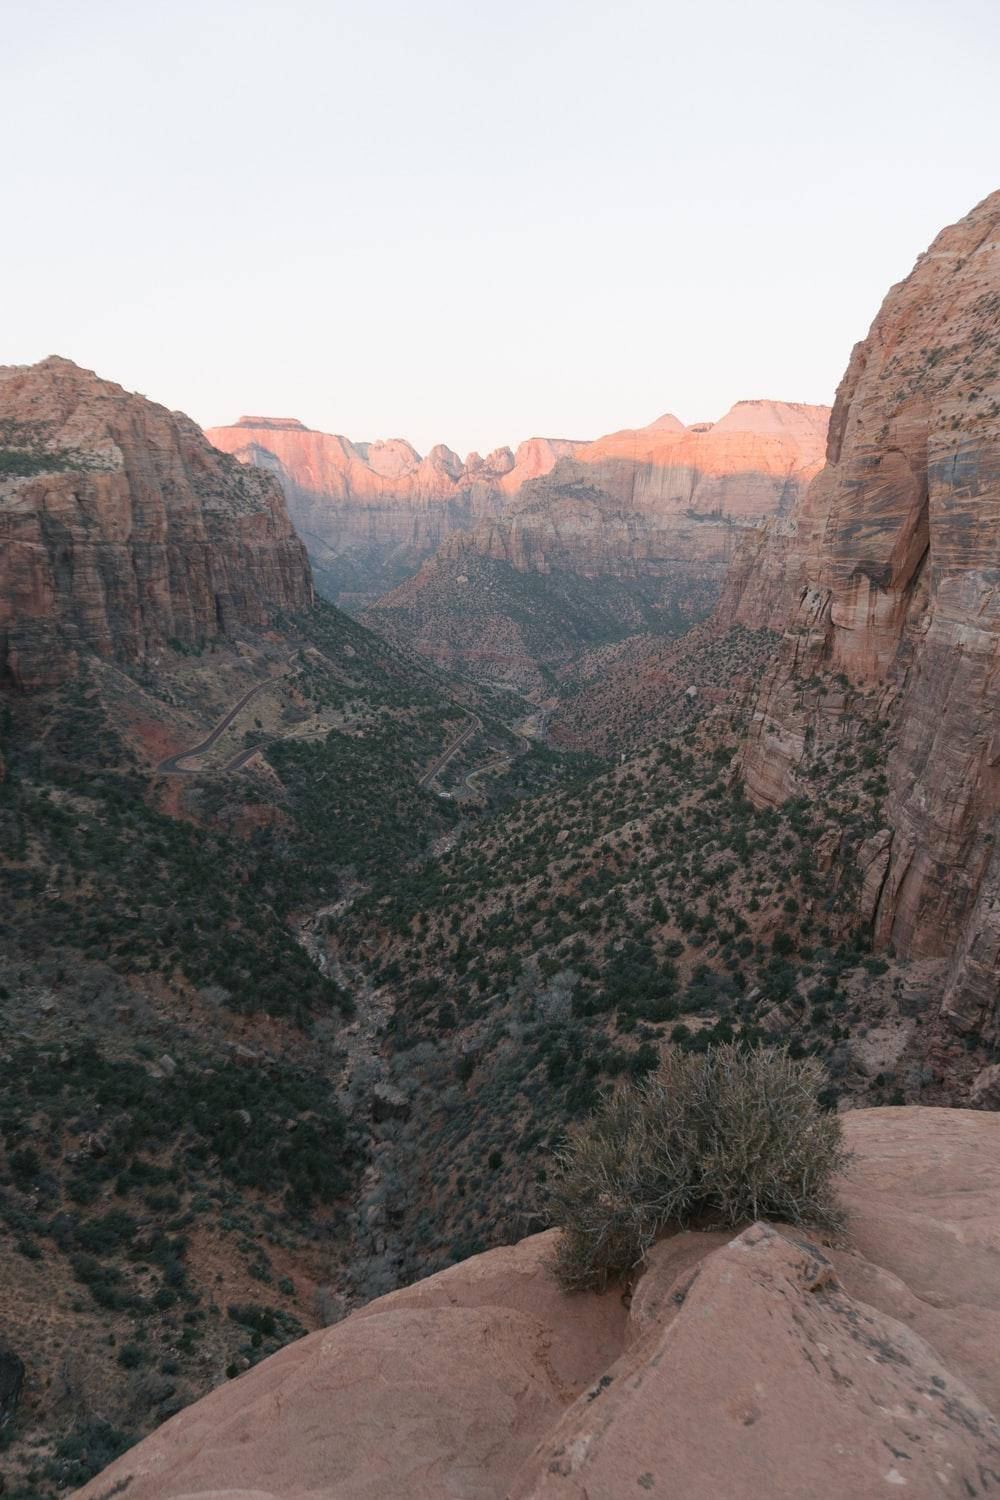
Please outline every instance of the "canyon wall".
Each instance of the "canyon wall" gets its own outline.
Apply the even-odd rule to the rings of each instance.
[[[558,460],[583,445],[564,440],[530,439],[515,451],[503,446],[485,457],[471,452],[464,461],[446,445],[436,445],[424,458],[404,439],[357,444],[342,436],[311,430],[295,419],[245,416],[235,425],[206,429],[208,441],[246,464],[268,469],[281,479],[294,525],[306,543],[322,591],[342,608],[359,609],[416,571],[448,535],[473,529],[480,521],[498,515],[524,482],[550,470]]]
[[[746,614],[771,609],[783,589],[796,595],[781,650],[760,691],[743,767],[750,795],[760,804],[808,793],[808,767],[845,738],[860,715],[884,721],[888,787],[882,828],[872,830],[862,910],[880,944],[912,957],[953,957],[943,1007],[959,1026],[1000,1036],[1000,380],[1000,193],[995,193],[937,238],[906,280],[891,289],[868,335],[852,354],[831,418],[827,460],[768,565],[778,590],[745,594],[730,603]]]
[[[32,688],[64,677],[81,648],[138,661],[172,638],[187,645],[269,622],[278,610],[297,610],[312,602],[312,583],[306,554],[289,521],[280,487],[268,474],[244,468],[212,447],[192,421],[54,356],[32,367],[0,367],[0,683]]]
[[[662,528],[671,516],[693,516],[740,522],[756,522],[765,516],[790,512],[803,489],[822,466],[830,408],[806,404],[756,400],[738,402],[717,422],[699,422],[685,428],[669,414],[641,429],[627,429],[598,439],[559,461],[548,480],[554,491],[581,481],[597,488],[627,511],[650,516]]]
[[[685,427],[669,413],[643,428],[621,430],[592,442],[539,438],[464,459],[442,444],[423,457],[405,440],[368,444],[308,429],[295,419],[244,416],[235,426],[206,429],[210,442],[244,462],[269,469],[281,478],[293,521],[306,542],[321,589],[342,606],[359,611],[414,576],[441,545],[467,534],[472,552],[506,560],[523,571],[546,571],[567,566],[590,577],[607,571],[610,557],[626,572],[650,574],[664,561],[710,561],[716,577],[723,577],[737,529],[774,513],[786,514],[821,464],[829,408],[777,402],[741,401],[720,421]],[[464,549],[459,541],[446,557]]]
[[[774,402],[740,402],[719,422],[686,428],[669,415],[644,428],[614,433],[557,460],[549,473],[524,483],[504,513],[464,534],[450,537],[422,569],[364,612],[365,623],[391,638],[408,643],[444,665],[530,692],[545,687],[544,674],[559,671],[584,648],[641,631],[672,635],[709,614],[742,540],[772,516],[782,526],[822,464],[828,408]]]

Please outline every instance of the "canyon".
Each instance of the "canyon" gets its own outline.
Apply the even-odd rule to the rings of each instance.
[[[821,464],[828,409],[768,401],[740,402],[718,422],[684,427],[669,415],[645,428],[611,434],[559,459],[548,474],[525,483],[502,516],[448,539],[419,572],[364,611],[364,620],[387,638],[408,642],[443,667],[530,693],[542,693],[588,647],[645,631],[676,636],[711,612],[743,533],[788,513]]]
[[[809,791],[809,770],[845,733],[844,697],[868,694],[870,717],[885,719],[891,736],[886,761],[889,788],[882,821],[867,845],[863,918],[872,924],[876,944],[908,956],[950,958],[943,1008],[964,1031],[1000,1037],[1000,543],[1000,192],[940,234],[907,279],[890,291],[866,339],[855,347],[832,412],[826,467],[804,496],[791,533],[777,538],[765,568],[753,560],[735,597],[735,615],[774,623],[775,600],[793,598],[777,658],[760,689],[742,762],[749,794],[763,806]]]
[[[504,446],[484,457],[472,452],[463,460],[444,444],[435,445],[424,458],[404,439],[356,444],[344,436],[311,430],[296,419],[243,416],[237,424],[205,429],[209,442],[249,466],[263,468],[280,478],[294,524],[307,545],[321,592],[341,606],[355,611],[410,575],[450,533],[472,529],[480,520],[499,514],[507,500],[528,480],[548,472],[560,458],[583,446],[572,441],[534,438],[520,444],[515,452]]]
[[[280,475],[293,519],[309,548],[319,588],[386,637],[429,656],[438,666],[523,691],[542,691],[556,672],[596,640],[615,639],[647,628],[672,635],[709,613],[743,531],[788,512],[821,464],[829,409],[792,403],[744,400],[718,421],[684,426],[669,413],[643,428],[622,430],[588,443],[538,439],[464,460],[440,445],[423,460],[406,441],[356,445],[341,437],[308,431],[292,419],[243,418],[238,426],[206,430],[215,445]]]
[[[269,417],[210,432],[61,358],[0,371],[0,996],[0,1299],[2,1414],[16,1496],[255,1493],[286,1500],[317,1494],[602,1495],[674,1481],[742,1494],[861,1494],[902,1481],[920,1495],[999,1471],[993,1280],[1000,1047],[999,689],[1000,193],[939,236],[887,300],[850,361],[833,409],[741,401],[717,424],[661,420],[587,443],[534,443],[480,458],[337,438]],[[668,1233],[624,1286],[567,1300],[551,1280],[551,1176],[567,1126],[587,1118],[604,1088],[645,1078],[672,1049],[695,1053],[732,1041],[814,1058],[855,1155],[839,1188],[849,1215],[842,1242],[776,1224]],[[327,574],[359,619],[314,594],[307,547]]]

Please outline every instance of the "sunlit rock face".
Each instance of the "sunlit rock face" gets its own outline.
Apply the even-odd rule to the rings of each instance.
[[[787,516],[822,463],[829,409],[776,402],[740,402],[719,422],[684,427],[669,414],[644,428],[613,433],[558,459],[547,473],[523,483],[502,514],[446,541],[418,572],[381,598],[363,617],[375,629],[410,644],[442,664],[526,691],[535,691],[589,645],[641,631],[672,634],[703,618],[714,605],[741,540],[771,517]]]
[[[890,786],[877,872],[868,880],[870,916],[878,942],[913,956],[954,956],[944,1007],[960,1025],[997,1034],[1000,975],[1000,708],[1000,192],[937,237],[908,278],[890,291],[868,335],[853,351],[831,418],[827,462],[793,519],[793,557],[771,558],[770,567],[795,589],[784,647],[760,694],[744,768],[748,789],[757,802],[775,802],[803,790],[808,747],[835,743],[842,729],[843,691],[867,691],[872,711],[890,719],[887,759]],[[841,674],[847,682],[817,695],[810,685],[815,674]]]
[[[321,590],[343,607],[359,609],[416,571],[443,540],[500,514],[523,483],[548,472],[560,458],[582,446],[572,441],[532,438],[516,449],[498,448],[485,457],[473,452],[464,459],[441,443],[423,457],[404,439],[357,444],[342,436],[311,430],[295,419],[245,416],[235,425],[207,429],[206,436],[216,447],[239,458],[245,464],[271,470],[281,479],[294,525],[307,544]]]
[[[137,661],[172,639],[188,645],[269,621],[278,610],[297,610],[312,602],[312,583],[306,554],[289,521],[280,486],[267,474],[243,468],[211,447],[193,422],[55,356],[31,367],[0,367],[0,681],[25,688],[55,682],[72,670],[80,649]]]
[[[792,509],[801,489],[821,466],[829,408],[790,403],[740,401],[721,421],[685,427],[669,413],[643,428],[626,429],[591,442],[536,437],[510,448],[464,458],[440,444],[423,458],[404,440],[369,444],[310,430],[294,419],[245,416],[234,426],[207,429],[209,440],[244,462],[271,469],[281,478],[294,522],[308,545],[320,586],[341,605],[358,610],[411,578],[449,537],[468,535],[473,552],[511,558],[514,567],[545,570],[548,553],[590,573],[609,558],[640,565],[674,543],[682,558],[712,558],[722,572],[732,551],[734,529]]]
[[[671,515],[691,512],[699,516],[749,520],[791,510],[801,491],[822,466],[830,408],[764,400],[740,401],[717,422],[698,422],[686,428],[668,414],[645,428],[615,432],[582,447],[578,454],[561,461],[552,474],[553,486],[585,480],[631,510],[649,514],[663,522]]]

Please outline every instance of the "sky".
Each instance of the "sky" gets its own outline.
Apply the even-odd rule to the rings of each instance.
[[[251,413],[286,416],[363,441],[405,435],[424,452],[435,442],[482,451],[535,434],[586,438],[673,412],[685,422],[714,419],[743,397],[827,402],[883,297],[935,235],[1000,184],[1000,4],[986,0],[485,0],[158,0],[4,0],[0,85],[5,220],[0,221],[0,363],[29,363],[56,352],[211,426]]]

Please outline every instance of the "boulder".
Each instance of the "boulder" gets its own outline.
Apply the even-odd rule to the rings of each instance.
[[[1000,1426],[971,1390],[947,1370],[933,1349],[908,1328],[846,1295],[827,1256],[806,1241],[757,1223],[703,1260],[675,1294],[673,1316],[659,1323],[574,1405],[532,1458],[509,1492],[512,1500],[597,1500],[639,1493],[750,1500],[767,1497],[869,1497],[903,1487],[909,1496],[976,1495],[983,1471],[1000,1474]]]

